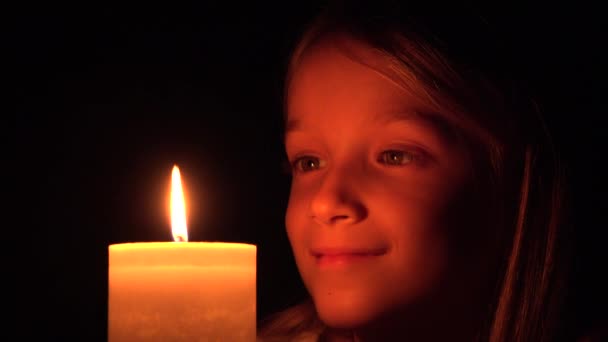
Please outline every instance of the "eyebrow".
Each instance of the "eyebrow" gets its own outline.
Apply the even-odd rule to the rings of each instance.
[[[448,141],[452,141],[455,139],[459,139],[458,125],[443,114],[435,112],[416,110],[409,111],[400,111],[392,113],[383,121],[386,123],[390,123],[403,121],[408,122],[418,122],[428,126],[439,134],[439,137]]]
[[[374,120],[378,122],[390,123],[398,121],[404,121],[408,122],[415,121],[427,122],[432,123],[437,120],[438,117],[441,117],[438,114],[434,113],[415,110],[408,111],[398,111],[392,112],[385,118],[379,114]]]
[[[400,111],[392,112],[385,118],[379,115],[373,120],[377,122],[390,123],[398,121],[419,121],[429,123],[436,126],[439,121],[444,122],[448,122],[440,114],[435,113],[420,111],[414,110],[416,111]],[[285,134],[293,131],[302,130],[302,125],[301,120],[295,119],[289,119],[285,126]]]
[[[428,126],[437,131],[441,137],[449,141],[458,137],[457,126],[443,115],[439,113],[419,110],[410,110],[408,111],[400,111],[390,112],[389,116],[381,115],[377,115],[372,121],[385,123],[387,124],[397,122],[417,122]],[[302,121],[298,119],[289,119],[285,126],[284,136],[286,136],[292,132],[302,130]]]

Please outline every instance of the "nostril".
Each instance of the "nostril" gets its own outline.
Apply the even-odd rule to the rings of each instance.
[[[358,222],[366,216],[367,210],[356,193],[345,191],[344,187],[347,182],[341,182],[335,181],[329,182],[327,180],[310,201],[309,214],[314,220],[324,225],[333,224],[349,224]]]
[[[349,219],[349,216],[347,215],[337,215],[333,217],[332,216],[332,221],[336,222],[337,221],[341,221]]]

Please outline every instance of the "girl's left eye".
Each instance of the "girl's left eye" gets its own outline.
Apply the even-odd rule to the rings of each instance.
[[[297,173],[305,173],[314,171],[319,169],[324,166],[324,162],[319,158],[312,156],[303,156],[296,159],[292,164],[292,170]]]
[[[391,166],[399,166],[407,164],[413,162],[415,157],[413,153],[405,151],[397,150],[388,150],[380,153],[377,160],[379,162]]]

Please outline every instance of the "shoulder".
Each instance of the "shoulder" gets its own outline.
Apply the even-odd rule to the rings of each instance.
[[[324,326],[317,317],[313,304],[309,301],[306,302],[299,304],[272,315],[262,321],[258,330],[257,342],[284,342],[288,341],[293,342],[318,342],[324,329]]]

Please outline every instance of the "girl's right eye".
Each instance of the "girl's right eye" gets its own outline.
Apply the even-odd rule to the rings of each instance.
[[[319,158],[311,156],[303,156],[298,158],[293,161],[292,166],[293,170],[298,173],[303,173],[313,171],[318,169],[323,166],[322,162]]]

